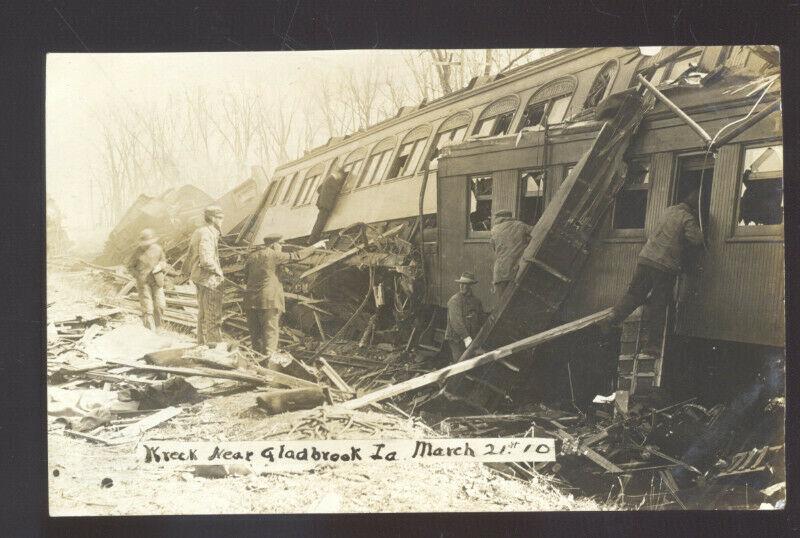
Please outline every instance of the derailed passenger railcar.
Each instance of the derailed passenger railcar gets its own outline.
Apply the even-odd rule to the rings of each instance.
[[[493,255],[489,239],[492,213],[504,208],[533,225],[572,168],[592,145],[603,122],[595,120],[595,109],[604,98],[640,84],[636,76],[642,72],[702,128],[713,136],[780,97],[780,84],[768,50],[756,47],[666,47],[655,57],[642,57],[636,49],[617,48],[564,50],[493,80],[476,79],[466,88],[425,106],[401,110],[395,118],[308,152],[304,157],[277,169],[249,238],[276,230],[293,239],[308,235],[316,216],[315,189],[333,166],[341,163],[350,174],[325,230],[332,231],[358,223],[425,217],[419,231],[425,239],[427,302],[442,307],[458,286],[453,282],[463,270],[474,270],[480,281],[475,291],[488,309],[497,302],[490,285]],[[783,242],[782,154],[780,114],[770,115],[712,152],[685,121],[660,102],[646,115],[625,157],[628,173],[624,187],[609,201],[607,214],[594,235],[588,259],[556,316],[565,322],[612,305],[623,292],[635,266],[637,255],[665,208],[691,188],[702,183],[703,199],[702,222],[708,246],[694,269],[681,279],[675,310],[671,314],[669,347],[675,357],[714,357],[734,370],[756,355],[772,353],[785,345]],[[660,385],[660,370],[649,382]]]

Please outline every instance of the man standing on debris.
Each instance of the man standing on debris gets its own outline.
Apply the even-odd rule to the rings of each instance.
[[[340,166],[336,166],[317,189],[318,197],[316,203],[318,210],[317,218],[308,239],[308,244],[312,244],[317,242],[332,211],[335,206],[338,195],[343,185],[345,178],[345,174]]]
[[[447,307],[447,325],[445,333],[445,339],[450,347],[452,362],[457,362],[480,329],[483,315],[483,308],[481,302],[472,292],[472,286],[478,282],[472,272],[464,272],[455,282],[459,283],[459,291],[448,300]]]
[[[204,211],[205,224],[195,230],[190,240],[189,251],[183,266],[184,274],[189,274],[197,289],[198,315],[197,338],[198,344],[210,346],[222,341],[221,330],[222,304],[223,299],[222,286],[224,276],[220,263],[218,245],[224,214],[222,209],[217,206],[207,206]]]
[[[128,271],[135,278],[142,314],[143,325],[149,329],[158,329],[162,324],[162,316],[166,306],[164,288],[165,272],[169,269],[164,251],[158,243],[158,238],[152,229],[146,228],[140,233],[139,244],[127,264]]]
[[[280,317],[285,311],[285,301],[283,287],[276,273],[278,266],[294,261],[298,261],[310,253],[311,247],[295,252],[283,252],[279,241],[282,237],[277,234],[268,234],[263,239],[263,246],[252,252],[248,257],[245,265],[246,277],[246,288],[244,306],[247,316],[252,346],[255,351],[268,356],[277,351],[280,328]]]
[[[674,286],[676,276],[682,271],[682,265],[689,246],[702,246],[705,241],[697,220],[699,191],[694,188],[679,204],[668,207],[657,226],[640,252],[636,268],[625,294],[613,308],[613,315],[600,325],[603,332],[607,333],[624,320],[638,307],[646,302],[649,294],[649,308],[660,318],[665,311]],[[657,356],[659,343],[656,338],[649,338],[647,348],[642,351],[644,355]]]
[[[509,283],[514,280],[518,268],[518,264],[523,252],[529,243],[533,227],[513,217],[512,212],[507,210],[502,210],[494,213],[494,223],[491,230],[491,242],[495,255],[495,260],[493,270],[493,285],[498,298],[502,296]]]

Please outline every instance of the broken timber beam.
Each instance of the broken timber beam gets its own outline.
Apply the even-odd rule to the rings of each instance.
[[[298,280],[301,280],[324,269],[347,259],[353,256],[364,249],[369,243],[379,239],[386,238],[399,232],[405,225],[405,223],[397,226],[381,234],[365,244],[354,247],[342,253],[335,258],[308,270],[299,276]]]
[[[264,370],[265,377],[227,370],[218,370],[210,368],[161,367],[114,359],[107,359],[107,362],[140,370],[170,373],[177,375],[207,377],[232,380],[260,385],[265,385],[271,383],[276,383],[288,386],[292,388],[315,388],[319,385],[309,381],[271,370]]]
[[[688,115],[662,93],[652,84],[640,74],[637,76],[639,81],[648,89],[663,103],[688,125],[693,130],[701,137],[707,146],[712,145],[712,137],[697,123]]]
[[[182,409],[178,407],[167,407],[156,412],[119,430],[112,438],[108,439],[109,444],[115,445],[132,441],[146,431],[155,427],[167,421],[181,413]]]
[[[389,386],[356,399],[347,401],[339,405],[346,409],[355,409],[431,384],[438,382],[519,352],[535,347],[543,343],[573,332],[583,329],[608,318],[612,315],[612,308],[604,310],[498,348],[494,350],[406,381],[401,383]]]

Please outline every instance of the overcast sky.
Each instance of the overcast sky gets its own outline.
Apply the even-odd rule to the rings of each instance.
[[[117,54],[90,53],[78,54],[48,54],[46,77],[46,162],[47,194],[57,200],[69,231],[74,234],[93,225],[88,209],[91,196],[90,181],[92,170],[99,171],[101,159],[101,131],[98,119],[110,106],[133,105],[162,100],[171,94],[182,94],[184,90],[202,86],[210,92],[232,87],[258,85],[266,96],[289,96],[302,99],[310,97],[309,88],[315,77],[327,71],[362,63],[367,55],[375,55],[379,62],[399,73],[402,60],[401,51],[326,51],[322,52],[300,52]]]

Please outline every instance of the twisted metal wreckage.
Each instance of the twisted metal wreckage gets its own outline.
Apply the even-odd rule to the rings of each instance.
[[[675,401],[659,388],[663,357],[649,362],[638,357],[642,329],[652,317],[645,306],[625,323],[619,352],[617,390],[578,407],[573,386],[582,375],[571,370],[568,356],[548,345],[572,337],[572,346],[603,350],[595,325],[609,316],[609,309],[564,321],[564,305],[581,276],[604,218],[628,178],[628,150],[641,141],[642,126],[657,107],[671,112],[700,139],[708,155],[776,112],[781,100],[770,93],[770,102],[755,114],[756,107],[779,77],[772,48],[756,47],[753,53],[768,60],[759,75],[735,73],[723,62],[705,73],[692,64],[672,80],[671,86],[714,95],[763,90],[749,114],[713,137],[651,82],[653,73],[684,55],[692,47],[667,47],[636,79],[630,89],[611,94],[564,126],[523,129],[517,134],[470,140],[438,151],[438,182],[469,169],[470,158],[482,159],[483,152],[537,153],[538,165],[546,166],[549,137],[587,131],[594,136],[539,216],[515,278],[496,302],[482,329],[458,363],[443,366],[439,310],[430,301],[436,278],[431,265],[442,266],[448,260],[432,257],[426,233],[438,216],[423,209],[430,164],[423,164],[418,215],[327,228],[327,246],[284,270],[288,314],[281,333],[281,351],[271,360],[281,368],[266,369],[267,358],[250,349],[242,303],[244,260],[264,223],[264,214],[278,200],[283,178],[228,229],[219,244],[225,276],[223,326],[232,343],[221,350],[179,348],[145,353],[143,362],[108,360],[77,368],[56,358],[85,338],[85,331],[106,332],[120,312],[138,313],[133,280],[116,269],[90,264],[118,286],[116,298],[102,305],[110,309],[92,319],[55,319],[55,343],[50,346],[50,382],[85,378],[131,388],[140,402],[158,400],[161,408],[197,396],[174,381],[182,376],[217,377],[270,392],[259,395],[258,404],[269,413],[334,404],[342,410],[371,406],[422,418],[446,436],[495,436],[546,435],[557,439],[560,456],[556,462],[544,464],[509,464],[500,471],[524,477],[536,472],[553,474],[589,495],[614,495],[628,506],[659,508],[754,507],[784,496],[782,351],[769,354],[757,379],[728,401],[704,407],[696,396]],[[193,286],[179,281],[167,289],[166,321],[191,331],[197,315]],[[561,370],[566,361],[570,398],[530,398],[530,381],[549,382],[536,364],[548,363]],[[177,270],[185,255],[188,220],[177,226],[166,247],[169,261]],[[110,444],[130,439],[130,432],[103,437],[103,424],[72,435]],[[649,331],[660,339],[663,356],[670,322]],[[121,249],[111,244],[103,263],[120,263]],[[158,411],[143,428],[170,418],[175,411]],[[284,248],[299,248],[305,237],[296,233]],[[109,243],[124,244],[122,232],[115,231]]]

